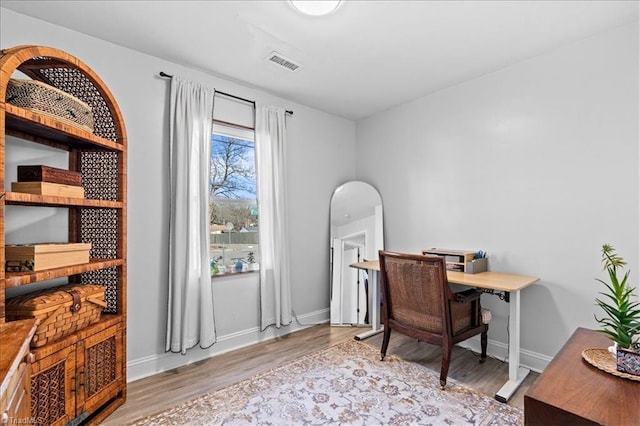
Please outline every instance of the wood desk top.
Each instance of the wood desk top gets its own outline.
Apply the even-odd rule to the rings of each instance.
[[[601,332],[578,327],[571,337],[525,394],[525,425],[573,424],[630,425],[640,425],[640,382],[621,378],[600,370],[584,361],[581,354],[584,349],[593,348],[605,348],[611,345],[610,339]]]
[[[447,271],[447,277],[449,282],[459,284],[475,287],[511,292],[520,290],[538,281],[538,277],[529,276],[497,272],[483,272],[472,274],[461,272]]]
[[[359,269],[363,269],[379,271],[380,269],[379,261],[378,260],[375,260],[371,261],[359,262],[351,264],[350,266]]]
[[[539,281],[538,277],[527,276],[521,275],[497,272],[483,272],[472,274],[461,272],[447,271],[447,278],[450,283],[459,284],[474,287],[511,292],[520,290]],[[378,259],[373,261],[360,262],[349,265],[352,267],[360,269],[366,269],[379,271],[380,267]]]

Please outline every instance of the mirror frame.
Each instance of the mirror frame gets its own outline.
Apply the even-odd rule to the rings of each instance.
[[[368,183],[356,180],[346,182],[336,188],[332,196],[330,206],[330,324],[334,326],[347,326],[368,325],[369,300],[368,293],[368,279],[366,271],[352,268],[348,265],[360,261],[378,259],[378,250],[384,249],[383,214],[382,197],[377,189]],[[355,286],[349,287],[345,282],[356,282]]]

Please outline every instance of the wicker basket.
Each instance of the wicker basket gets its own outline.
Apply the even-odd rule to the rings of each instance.
[[[6,316],[8,321],[30,318],[38,318],[40,322],[31,343],[31,347],[39,347],[58,340],[72,333],[99,321],[102,311],[107,305],[105,301],[105,288],[99,285],[89,284],[84,285],[78,284],[72,284],[35,292],[8,299],[6,305]]]
[[[56,120],[92,133],[94,130],[94,119],[91,107],[82,101],[63,91],[39,81],[35,80],[31,80],[9,79],[6,91],[6,102],[24,109],[37,111],[40,114],[46,115]]]

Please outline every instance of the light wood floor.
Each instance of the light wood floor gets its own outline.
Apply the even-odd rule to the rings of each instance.
[[[298,358],[349,339],[367,329],[348,327],[331,327],[327,325],[317,325],[286,336],[213,357],[206,360],[130,383],[128,387],[127,402],[113,413],[103,424],[108,425],[119,425],[143,416],[155,413],[208,392],[214,391]],[[478,363],[479,355],[462,348],[454,347],[448,376],[491,397],[508,379],[508,364],[490,357],[483,365]],[[397,333],[392,333],[388,354],[393,354],[409,361],[418,363],[438,372],[440,368],[441,352],[439,347],[420,342]],[[531,373],[509,401],[509,405],[523,408],[524,393],[537,377],[537,373]],[[381,334],[362,341],[379,349],[381,342]]]

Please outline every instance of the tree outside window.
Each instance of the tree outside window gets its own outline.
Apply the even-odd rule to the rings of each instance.
[[[258,269],[259,263],[259,241],[258,237],[259,219],[257,204],[255,153],[253,135],[248,132],[239,135],[231,129],[220,129],[218,125],[214,130],[211,143],[210,178],[210,207],[211,263],[212,275],[216,274],[244,272]]]

